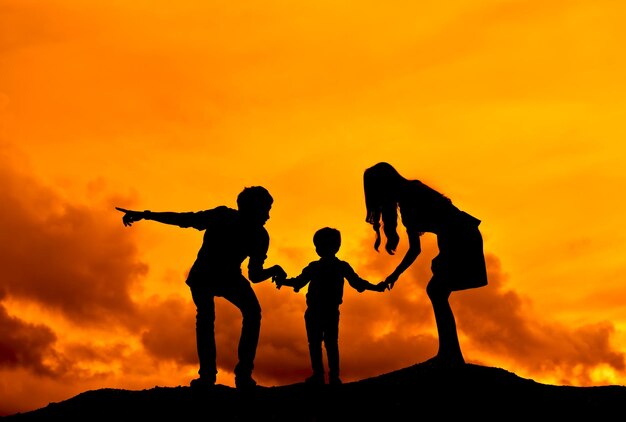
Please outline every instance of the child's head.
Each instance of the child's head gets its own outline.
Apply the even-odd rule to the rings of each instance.
[[[335,255],[339,250],[341,243],[341,237],[340,232],[336,229],[328,227],[321,228],[314,234],[313,241],[316,248],[316,251],[320,257],[330,257]]]

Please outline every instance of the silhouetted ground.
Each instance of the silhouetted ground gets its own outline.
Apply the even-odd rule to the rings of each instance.
[[[107,389],[88,391],[60,403],[52,403],[43,408],[0,418],[2,421],[79,420],[141,421],[159,420],[250,421],[393,421],[446,419],[453,416],[486,420],[532,419],[541,420],[546,417],[569,418],[576,420],[586,417],[596,420],[622,418],[626,407],[626,386],[573,387],[548,385],[522,378],[503,369],[470,364],[455,370],[434,367],[428,363],[422,363],[383,375],[338,386],[311,387],[302,383],[273,387],[260,387],[250,393],[244,393],[223,385],[218,385],[211,391],[197,391],[187,387],[159,387],[138,391]]]

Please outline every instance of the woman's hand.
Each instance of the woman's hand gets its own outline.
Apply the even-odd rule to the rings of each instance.
[[[396,281],[398,280],[399,276],[394,273],[393,273],[387,277],[384,282],[385,283],[387,284],[387,288],[390,290],[392,289]]]

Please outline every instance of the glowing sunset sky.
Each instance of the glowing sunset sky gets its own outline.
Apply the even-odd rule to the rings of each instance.
[[[125,228],[115,207],[159,211],[194,211],[222,205],[232,206],[244,186],[264,185],[276,199],[266,226],[271,237],[268,265],[281,264],[291,277],[316,257],[311,237],[318,228],[329,225],[342,231],[343,245],[338,255],[373,283],[382,280],[401,259],[373,251],[374,233],[365,222],[362,171],[378,161],[390,161],[405,177],[420,179],[448,195],[458,207],[481,219],[490,280],[489,286],[451,295],[466,361],[503,368],[539,382],[584,386],[626,383],[626,55],[626,5],[612,0],[461,0],[450,3],[341,1],[287,2],[161,1],[1,0],[0,11],[0,415],[35,409],[92,389],[189,385],[197,370],[194,327],[195,309],[184,280],[202,239],[202,232],[143,221]],[[347,286],[341,311],[340,342],[342,379],[347,383],[409,366],[434,356],[437,345],[432,309],[424,290],[436,249],[434,236],[424,235],[423,254],[389,293],[357,292]],[[263,386],[283,385],[301,381],[311,373],[303,319],[305,291],[278,290],[269,282],[253,285],[264,311],[254,377]],[[220,383],[231,385],[241,318],[235,307],[218,299],[216,330]]]

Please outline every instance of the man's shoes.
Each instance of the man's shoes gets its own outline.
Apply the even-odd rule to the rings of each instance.
[[[324,385],[325,383],[324,373],[313,373],[312,375],[307,378],[306,378],[304,382],[309,385]]]
[[[190,387],[194,389],[210,389],[214,387],[216,382],[215,378],[203,377],[199,377],[201,378],[193,379],[190,383]]]
[[[235,385],[238,390],[249,390],[254,389],[257,385],[256,381],[250,376],[236,376],[235,379]]]
[[[342,380],[337,376],[333,376],[329,377],[329,384],[332,385],[340,385],[342,384]]]

